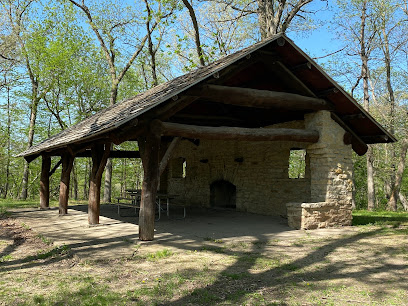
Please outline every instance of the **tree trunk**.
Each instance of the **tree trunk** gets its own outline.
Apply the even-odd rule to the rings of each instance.
[[[62,158],[62,167],[60,184],[59,201],[59,215],[66,215],[68,212],[69,186],[70,182],[70,176],[73,164],[74,159],[71,155],[67,154],[65,154]]]
[[[389,130],[391,134],[394,134],[395,128],[395,100],[394,91],[392,86],[391,75],[391,59],[389,47],[389,42],[387,33],[385,25],[383,25],[382,32],[382,37],[383,39],[381,44],[383,52],[386,71],[386,80],[387,88],[389,96],[390,108],[390,119]],[[390,153],[386,155],[389,156],[391,165],[390,164],[390,168],[389,181],[391,186],[395,186],[396,172],[396,158],[395,149],[393,145],[389,145],[386,149]],[[389,200],[388,204],[393,206],[395,200],[395,208],[397,200],[394,194],[393,199],[393,204]],[[392,209],[390,205],[388,209]],[[391,200],[392,195],[390,195]]]
[[[153,87],[158,85],[158,82],[156,68],[156,53],[153,47],[153,44],[151,35],[150,22],[152,19],[151,10],[149,5],[147,1],[145,0],[146,10],[148,14],[146,21],[147,35],[148,35],[147,39],[148,43],[148,51],[150,56],[151,66],[151,71],[152,75],[153,83],[152,82]]]
[[[88,196],[86,195],[90,195],[88,193],[89,179],[88,179],[90,176],[89,171],[89,162],[87,158],[85,165],[84,179],[83,190],[83,198],[84,200],[88,199]]]
[[[106,164],[105,172],[104,189],[103,202],[106,203],[110,203],[111,201],[111,186],[112,180],[113,164],[112,159],[108,159],[107,163]]]
[[[387,205],[389,210],[394,211],[398,210],[397,209],[397,201],[399,196],[401,185],[402,180],[405,167],[405,164],[408,147],[408,138],[406,138],[402,140],[402,144],[401,149],[400,158],[395,178],[395,182],[393,187],[392,190],[390,198]]]
[[[401,203],[402,204],[405,211],[408,211],[408,201],[404,195],[400,192],[399,195],[399,199]]]
[[[51,159],[49,156],[43,155],[42,158],[41,178],[40,181],[40,209],[48,209],[49,207],[49,198],[50,194],[49,187],[50,186],[49,182],[51,163]]]
[[[161,141],[159,127],[154,127],[149,131],[147,135],[138,138],[139,149],[141,154],[144,172],[144,176],[142,185],[141,204],[139,219],[139,239],[143,241],[150,241],[154,239],[154,230],[155,210],[156,196],[159,179],[159,161],[160,139]]]
[[[200,40],[200,36],[198,24],[195,12],[192,6],[189,2],[188,0],[182,0],[183,3],[187,9],[188,9],[191,20],[193,24],[195,40],[197,56],[198,56],[200,63],[201,66],[205,66],[204,54],[203,51]]]
[[[27,149],[28,149],[32,146],[34,137],[36,119],[39,100],[35,97],[32,102],[31,109],[29,128]],[[29,165],[27,161],[25,161],[23,173],[22,186],[21,193],[19,198],[23,200],[26,200],[28,195],[28,189],[29,169]],[[35,93],[36,94],[36,90],[33,90]]]
[[[280,33],[285,33],[293,19],[304,6],[313,1],[314,0],[300,0],[295,3],[291,4],[291,9],[286,11],[288,12],[284,16],[285,9],[288,5],[286,1],[278,0],[280,1],[270,0],[257,0],[258,6],[257,13],[258,11],[258,19],[261,35],[262,40],[263,40],[275,34]]]
[[[9,186],[10,167],[11,153],[11,123],[10,102],[10,88],[11,87],[7,86],[7,147],[6,176],[5,180],[6,180],[5,184],[5,188],[3,196],[4,199],[6,199],[8,194]],[[7,83],[7,80],[5,80],[5,83]]]
[[[363,80],[364,105],[365,109],[369,112],[369,95],[368,88],[369,90],[368,76],[368,56],[365,38],[366,14],[367,0],[363,0],[361,14],[360,40],[360,57],[362,65],[361,68],[361,76]],[[374,172],[373,161],[374,159],[372,146],[370,144],[366,154],[367,162],[367,206],[368,210],[374,210],[376,201],[375,198]]]
[[[367,155],[367,209],[371,211],[375,209],[376,198],[375,195],[374,174],[373,159],[373,150],[371,145],[368,146]]]

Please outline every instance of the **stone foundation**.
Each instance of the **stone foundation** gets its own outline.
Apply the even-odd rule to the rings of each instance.
[[[315,203],[289,203],[286,205],[287,209],[288,223],[290,227],[297,229],[305,229],[307,230],[312,229],[351,225],[352,216],[351,213],[351,208],[340,208],[333,202],[319,202]]]

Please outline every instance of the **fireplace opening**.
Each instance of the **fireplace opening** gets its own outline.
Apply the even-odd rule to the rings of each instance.
[[[236,186],[229,182],[225,180],[217,180],[210,185],[210,203],[211,207],[225,208],[229,208],[236,209]]]

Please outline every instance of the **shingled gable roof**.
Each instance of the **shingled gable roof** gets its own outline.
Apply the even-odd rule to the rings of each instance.
[[[42,152],[55,150],[80,141],[82,142],[87,140],[109,132],[121,126],[134,119],[158,105],[166,101],[219,72],[243,58],[271,43],[279,39],[283,39],[287,42],[307,61],[312,63],[317,69],[320,74],[317,79],[325,78],[329,82],[332,87],[337,88],[340,93],[345,98],[346,103],[350,103],[352,107],[353,111],[357,111],[362,114],[364,118],[369,120],[384,136],[384,142],[393,142],[397,140],[390,134],[379,124],[352,98],[335,82],[310,58],[289,39],[284,35],[280,34],[236,52],[206,66],[197,69],[165,83],[159,85],[143,93],[102,110],[80,122],[53,136],[17,155],[17,157],[38,155]],[[371,143],[369,140],[365,143]]]

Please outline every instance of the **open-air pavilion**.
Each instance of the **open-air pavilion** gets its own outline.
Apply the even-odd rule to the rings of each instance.
[[[51,166],[51,156],[60,156],[62,166],[59,203],[59,214],[67,214],[70,174],[74,159],[78,157],[92,157],[92,170],[90,182],[88,218],[89,224],[99,224],[101,178],[108,158],[141,157],[144,171],[139,222],[139,239],[150,240],[154,238],[155,204],[157,191],[180,195],[177,200],[188,206],[222,206],[260,214],[287,216],[290,227],[307,229],[351,224],[351,212],[353,184],[351,150],[360,155],[366,154],[368,144],[395,142],[395,138],[379,124],[348,94],[337,84],[309,57],[284,35],[277,35],[269,39],[237,52],[208,65],[153,88],[137,96],[107,108],[19,154],[29,162],[41,156],[42,166],[40,194],[41,208],[49,207],[49,178]],[[305,169],[302,178],[288,178],[289,155],[292,150],[303,150]],[[126,141],[138,141],[139,152],[110,150],[112,144],[120,144]]]

